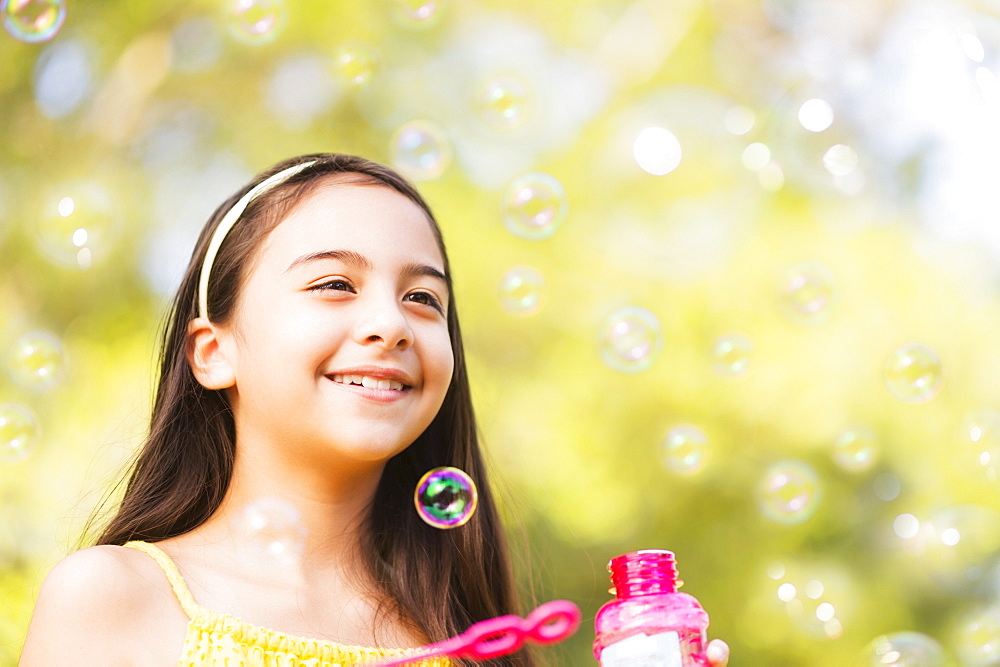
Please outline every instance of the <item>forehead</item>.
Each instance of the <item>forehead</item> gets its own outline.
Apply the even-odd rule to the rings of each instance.
[[[259,260],[263,263],[287,262],[304,253],[342,249],[354,250],[373,260],[421,261],[443,270],[443,258],[432,228],[432,223],[422,208],[406,196],[387,186],[331,179],[327,179],[308,192],[264,239]]]

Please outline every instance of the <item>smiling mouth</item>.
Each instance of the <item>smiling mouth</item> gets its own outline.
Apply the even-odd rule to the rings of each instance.
[[[335,382],[340,384],[361,386],[372,389],[402,391],[408,387],[400,382],[392,380],[361,375],[335,374],[331,376],[327,376]]]

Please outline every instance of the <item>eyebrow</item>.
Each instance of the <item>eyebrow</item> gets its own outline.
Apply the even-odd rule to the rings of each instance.
[[[325,250],[303,255],[293,260],[285,272],[290,271],[295,268],[313,261],[330,259],[340,261],[360,269],[369,270],[373,269],[372,262],[358,252],[347,250]],[[402,274],[407,277],[416,276],[427,276],[436,278],[448,285],[447,276],[440,270],[432,266],[416,262],[404,264]]]

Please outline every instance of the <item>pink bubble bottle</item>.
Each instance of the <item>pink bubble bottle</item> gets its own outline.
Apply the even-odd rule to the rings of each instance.
[[[593,645],[595,657],[602,667],[674,667],[705,666],[709,664],[705,655],[709,618],[697,599],[688,594],[676,591],[684,583],[678,579],[674,553],[664,550],[641,550],[614,557],[608,565],[616,599],[605,604],[595,617],[596,637]]]

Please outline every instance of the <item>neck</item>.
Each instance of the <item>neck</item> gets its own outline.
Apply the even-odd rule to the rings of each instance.
[[[313,461],[301,456],[282,456],[280,448],[242,446],[238,438],[232,480],[219,508],[201,529],[206,538],[231,542],[237,552],[251,541],[250,548],[280,560],[297,576],[320,570],[339,570],[346,574],[359,562],[361,524],[373,499],[386,461]]]

